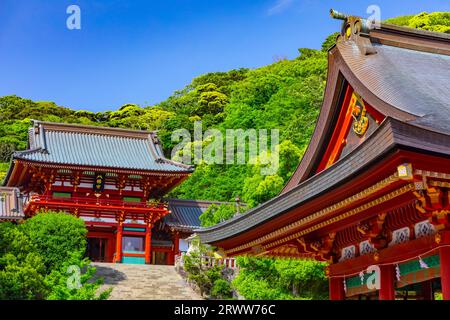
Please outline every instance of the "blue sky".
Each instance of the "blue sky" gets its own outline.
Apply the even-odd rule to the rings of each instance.
[[[356,15],[367,16],[366,9],[370,4],[377,4],[381,10],[382,19],[400,15],[436,11],[450,11],[450,1],[438,0],[413,1],[409,0],[370,1],[354,0],[266,0],[256,1],[234,0],[136,0],[132,1],[116,0],[0,0],[0,96],[14,94],[35,100],[53,101],[66,107],[96,111],[113,110],[126,103],[136,103],[143,106],[155,104],[163,100],[176,90],[184,87],[192,78],[207,72],[220,71],[243,67],[252,68],[272,63],[275,57],[295,58],[299,47],[319,48],[327,35],[339,30],[340,22],[330,18],[328,12],[330,8]],[[70,30],[66,27],[67,7],[73,3],[81,8],[81,30]]]

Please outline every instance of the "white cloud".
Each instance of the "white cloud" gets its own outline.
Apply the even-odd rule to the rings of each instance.
[[[267,14],[269,15],[273,15],[278,14],[283,12],[291,6],[294,1],[295,0],[276,0],[275,4],[270,8],[267,10]]]

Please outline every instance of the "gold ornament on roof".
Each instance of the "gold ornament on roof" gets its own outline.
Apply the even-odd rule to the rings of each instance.
[[[361,136],[365,134],[368,128],[369,120],[367,116],[366,117],[367,111],[363,99],[359,95],[354,92],[351,99],[352,116],[354,120],[353,123],[353,130],[357,135]]]

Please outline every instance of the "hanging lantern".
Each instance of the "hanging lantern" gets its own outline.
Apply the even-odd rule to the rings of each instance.
[[[344,292],[346,293],[347,292],[346,279],[344,278],[343,282]]]

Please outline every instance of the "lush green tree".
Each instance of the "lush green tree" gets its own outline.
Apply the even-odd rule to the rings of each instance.
[[[196,284],[200,291],[201,296],[202,295],[212,296],[214,298],[222,299],[231,297],[231,286],[224,278],[222,272],[225,266],[207,266],[204,258],[213,256],[211,249],[200,242],[198,238],[192,240],[191,245],[194,249],[184,256],[184,270],[186,271],[188,279]]]
[[[229,219],[236,214],[236,206],[223,204],[219,205],[215,204],[211,204],[200,216],[200,220],[203,227],[208,227]]]
[[[37,253],[33,251],[28,237],[15,225],[9,222],[4,222],[0,224],[0,300],[11,299],[11,300],[34,299],[43,299],[50,290],[44,285],[45,269],[42,257]]]
[[[245,257],[238,257],[238,264],[240,268],[240,272],[233,282],[239,293],[248,299],[328,299],[328,286],[324,271],[325,263],[318,262],[313,260],[283,259],[267,258]]]
[[[220,299],[227,299],[231,298],[232,294],[232,288],[230,282],[224,279],[220,278],[216,280],[215,280],[212,287],[211,291],[211,295],[213,298]]]
[[[43,212],[29,219],[24,223],[20,225],[22,231],[27,235],[30,240],[31,244],[38,254],[42,255],[47,271],[61,268],[65,262],[73,258],[74,254],[79,261],[83,259],[87,244],[86,240],[87,230],[85,226],[84,221],[71,215],[62,212],[58,213],[50,212]]]
[[[46,299],[51,300],[103,300],[108,298],[112,290],[112,288],[99,292],[99,288],[103,282],[102,278],[92,281],[95,275],[96,268],[89,265],[90,261],[86,258],[81,260],[75,252],[67,261],[65,261],[59,269],[53,269],[45,279],[45,283],[50,290],[50,291]]]
[[[19,225],[6,222],[0,224],[0,299],[106,299],[109,295],[109,291],[97,292],[103,280],[90,281],[95,272],[95,268],[89,266],[89,261],[83,257],[86,244],[86,230],[83,221],[73,216],[60,213],[41,213]]]
[[[291,292],[295,296],[309,297],[315,299],[328,299],[328,280],[325,275],[324,269],[327,264],[311,260],[277,259],[275,262],[275,268],[279,276],[279,286]]]
[[[228,100],[228,98],[225,94],[221,93],[217,87],[214,83],[206,83],[208,84],[201,85],[196,88],[197,93],[199,94],[198,107],[195,111],[196,115],[212,114],[214,115],[218,113],[223,112],[225,106]]]
[[[327,51],[336,43],[336,39],[339,34],[341,34],[338,32],[336,32],[328,36],[322,44],[322,51]]]
[[[243,199],[249,207],[253,207],[276,196],[284,185],[284,181],[280,176],[276,175],[266,175],[268,176],[261,175],[258,170],[253,176],[245,179],[243,189]]]
[[[410,15],[402,16],[394,18],[387,19],[385,22],[413,28],[446,33],[450,33],[450,12],[435,12],[431,13],[423,12],[416,15]]]

